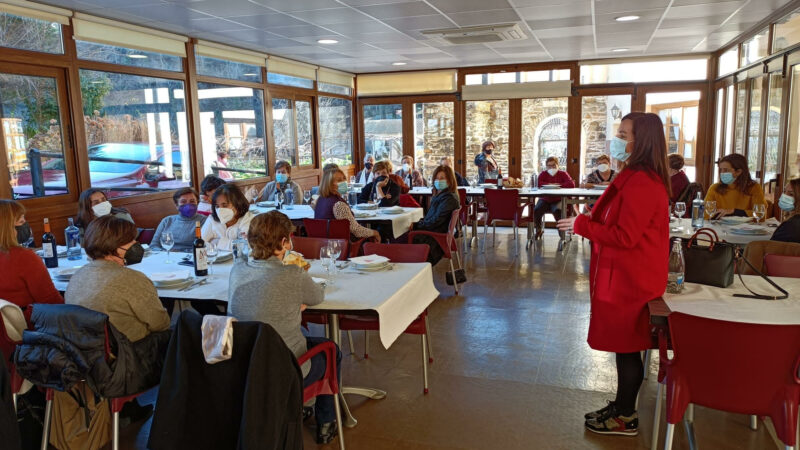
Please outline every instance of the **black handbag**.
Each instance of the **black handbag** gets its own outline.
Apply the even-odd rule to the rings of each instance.
[[[712,228],[701,228],[688,239],[683,239],[685,270],[685,282],[695,283],[724,288],[730,286],[733,282],[736,254],[736,246],[721,240]],[[699,245],[700,242],[707,242],[709,245]]]
[[[467,282],[467,279],[465,271],[463,268],[454,270],[455,273],[456,281],[460,284]],[[454,285],[453,279],[453,275],[449,270],[446,274],[446,283],[449,285]]]

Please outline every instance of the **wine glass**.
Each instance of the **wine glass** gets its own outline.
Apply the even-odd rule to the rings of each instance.
[[[175,241],[174,243],[174,238],[172,232],[165,231],[161,233],[160,239],[160,243],[162,248],[164,248],[167,252],[167,257],[164,263],[169,264],[173,262],[170,259],[170,250],[174,247]]]
[[[354,176],[350,176],[350,185],[354,185],[356,182],[356,177]]]
[[[676,202],[673,209],[673,213],[678,220],[678,224],[675,228],[675,231],[684,231],[682,226],[681,221],[684,216],[686,212],[686,206],[685,202]]]
[[[328,246],[324,246],[320,248],[320,261],[322,266],[325,271],[330,284],[333,284],[333,280],[330,275],[330,267],[333,262],[331,258],[330,251]]]
[[[474,175],[470,177],[470,184],[473,188],[477,186],[478,177]]]
[[[717,206],[716,201],[715,201],[710,200],[705,202],[705,209],[708,215],[710,221],[714,216],[716,212]]]
[[[218,256],[218,249],[216,244],[212,242],[206,242],[206,253],[207,259],[209,266],[209,274],[213,274],[213,264],[216,260]]]
[[[755,204],[753,207],[753,214],[756,219],[756,223],[760,223],[761,220],[763,220],[766,214],[766,205],[764,204]]]
[[[304,201],[305,204],[309,204],[311,199],[311,192],[310,190],[306,190],[303,195]]]
[[[327,246],[329,251],[329,255],[333,260],[337,260],[341,256],[342,250],[341,240],[333,239],[328,241]]]
[[[276,205],[277,209],[281,209],[284,202],[284,195],[281,191],[277,191],[275,197]]]

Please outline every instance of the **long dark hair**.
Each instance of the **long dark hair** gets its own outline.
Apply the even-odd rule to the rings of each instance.
[[[740,154],[730,154],[720,158],[717,162],[718,165],[723,162],[728,162],[734,170],[742,170],[742,173],[737,177],[732,185],[738,190],[744,194],[748,194],[751,188],[755,183],[751,176],[746,157]],[[724,195],[729,186],[725,183],[719,182],[717,185],[716,191],[720,194]]]
[[[661,180],[667,191],[671,192],[670,178],[667,166],[667,151],[663,123],[658,115],[651,113],[645,113],[633,119],[634,147],[631,156],[626,162],[626,169],[650,171]]]
[[[212,209],[212,216],[215,221],[220,222],[220,220],[217,214],[216,202],[219,196],[222,195],[226,196],[228,203],[235,209],[236,213],[234,219],[238,221],[242,217],[248,212],[250,206],[249,202],[238,186],[231,184],[225,184],[218,187],[214,192],[211,199]]]
[[[77,227],[85,229],[92,221],[96,219],[95,215],[92,209],[91,200],[91,196],[96,193],[102,193],[107,200],[108,200],[107,196],[103,190],[95,188],[85,189],[80,195],[78,202],[78,211],[74,223]],[[110,214],[127,213],[128,211],[123,208],[112,207]]]

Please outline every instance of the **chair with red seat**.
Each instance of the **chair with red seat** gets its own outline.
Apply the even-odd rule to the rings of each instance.
[[[459,196],[461,210],[459,216],[459,223],[461,231],[461,235],[464,241],[465,250],[470,244],[470,240],[467,239],[467,230],[470,219],[476,220],[475,213],[475,204],[467,202],[467,189],[462,187],[457,189]]]
[[[528,249],[533,239],[533,234],[531,231],[531,226],[533,222],[533,203],[526,203],[519,206],[519,191],[515,189],[485,189],[485,196],[487,211],[484,223],[484,239],[483,246],[485,251],[488,226],[490,223],[493,227],[493,246],[494,246],[496,235],[496,221],[511,221],[513,225],[513,230],[515,243],[518,243],[519,237],[518,226],[525,225],[528,231],[526,249]],[[525,208],[529,208],[527,217],[524,213]],[[518,244],[514,247],[518,252]]]
[[[355,241],[351,241],[350,224],[348,220],[344,219],[317,219],[303,218],[303,225],[308,237],[344,239],[350,243],[349,248],[349,256],[352,257],[358,256],[362,245],[366,239],[360,239]]]
[[[459,269],[463,269],[460,259],[460,254],[455,235],[456,226],[457,226],[461,210],[460,208],[453,211],[450,220],[447,233],[441,233],[419,230],[410,231],[408,234],[408,243],[413,243],[414,237],[425,235],[432,237],[438,244],[444,253],[444,257],[449,258],[450,272],[453,279],[453,283],[456,295],[458,292],[458,284],[456,276],[456,270],[453,263],[453,254],[457,261]]]
[[[407,207],[420,208],[421,206],[414,198],[411,194],[400,194],[398,201],[398,206]]]
[[[340,450],[344,450],[345,448],[343,433],[342,420],[339,399],[339,381],[337,377],[336,354],[336,348],[334,343],[329,341],[315,346],[309,350],[297,359],[298,365],[303,364],[317,354],[324,353],[326,357],[326,365],[325,374],[323,378],[304,388],[303,393],[303,404],[320,395],[333,395],[334,399],[339,443]]]
[[[800,278],[800,256],[794,256],[774,254],[766,254],[764,257],[764,273],[769,276],[781,277]]]
[[[667,429],[665,449],[671,449],[675,424],[682,419],[689,403],[735,413],[762,416],[770,416],[778,438],[789,448],[795,446],[800,398],[800,325],[774,325],[731,322],[700,317],[674,312],[668,317],[671,342],[674,353],[673,359],[668,359],[666,331],[661,330],[659,337],[659,351],[667,392]]]
[[[9,336],[6,329],[4,320],[0,319],[0,352],[7,364],[10,377],[10,381],[12,396],[12,402],[16,411],[17,405],[17,398],[22,388],[23,378],[17,373],[16,368],[13,362],[13,354],[16,347],[20,341],[16,341]]]
[[[151,228],[142,228],[139,232],[137,239],[138,242],[142,244],[151,244],[153,238],[155,234],[155,229]]]
[[[388,244],[366,243],[364,247],[365,254],[375,254],[387,257],[393,262],[402,263],[417,263],[426,261],[431,248],[426,244]],[[427,364],[433,362],[428,319],[426,308],[407,328],[403,333],[408,334],[420,335],[422,345],[424,393],[428,394],[428,381]],[[368,359],[368,332],[380,330],[378,318],[374,316],[352,315],[342,315],[339,321],[340,329],[349,331],[360,330],[365,331],[365,350],[364,357]]]
[[[294,251],[302,254],[305,259],[318,259],[320,255],[320,249],[327,246],[329,241],[339,241],[342,251],[338,259],[339,260],[347,260],[349,254],[348,251],[349,241],[342,239],[333,239],[313,237],[308,237],[292,236],[292,243]]]

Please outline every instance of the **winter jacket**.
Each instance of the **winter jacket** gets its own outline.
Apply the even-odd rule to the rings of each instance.
[[[460,201],[458,193],[453,193],[446,191],[442,191],[433,196],[427,213],[423,219],[413,224],[413,230],[417,230],[430,231],[440,233],[446,233],[449,229],[449,225],[453,211],[460,208]]]
[[[302,449],[302,401],[303,393],[301,371],[296,359],[279,334],[270,326],[260,322],[238,321],[233,324],[233,346],[231,359],[214,364],[206,364],[202,348],[201,315],[189,309],[181,314],[169,346],[147,448],[154,450],[199,450],[234,449],[243,450]]]
[[[153,333],[133,344],[110,323],[107,315],[75,305],[61,305],[35,304],[32,315],[33,329],[24,331],[22,343],[16,349],[14,358],[18,373],[37,385],[63,391],[68,390],[79,381],[85,380],[93,392],[103,397],[110,398],[135,394],[149,389],[158,384],[162,368],[164,351],[169,340],[170,330]],[[109,359],[106,354],[106,336],[108,336],[110,352],[114,357]]]

